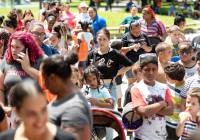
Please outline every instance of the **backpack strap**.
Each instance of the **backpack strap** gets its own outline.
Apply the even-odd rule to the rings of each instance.
[[[82,41],[85,42],[85,39],[83,33],[81,33],[82,35]]]
[[[93,60],[92,65],[95,65],[96,58],[97,52],[98,54],[98,50],[94,50],[93,55]]]

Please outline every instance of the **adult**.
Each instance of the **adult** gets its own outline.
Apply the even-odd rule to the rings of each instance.
[[[0,28],[0,53],[1,51],[0,55],[0,59],[1,61],[4,57],[6,51],[8,47],[8,42],[11,35],[12,34],[5,29],[4,28]]]
[[[26,32],[25,32],[20,31],[15,33],[11,36],[9,40],[8,49],[6,53],[5,58],[2,62],[0,66],[0,102],[4,105],[8,105],[8,99],[10,88],[16,84],[17,83],[21,81],[25,78],[30,77],[38,81],[38,77],[37,70],[39,70],[39,67],[42,60],[45,56],[43,51],[42,50],[37,44],[35,40],[31,34]],[[6,99],[5,97],[6,94]]]
[[[124,34],[128,32],[129,30],[128,31],[130,23],[132,20],[136,20],[137,21],[141,18],[137,16],[138,10],[137,6],[133,4],[132,4],[130,9],[131,13],[131,15],[124,17],[124,18],[120,24],[119,29],[125,29],[125,30]]]
[[[55,125],[48,122],[47,121],[48,119],[47,104],[45,96],[41,88],[36,81],[30,79],[26,79],[15,86],[11,89],[10,97],[9,98],[11,106],[12,106],[16,113],[18,117],[20,117],[23,123],[23,125],[19,126],[17,129],[8,131],[0,134],[0,139],[5,140],[26,139],[31,140],[48,140],[75,140],[76,138],[71,134],[70,133],[60,129],[60,128]]]
[[[38,20],[40,20],[41,14],[42,16],[42,13],[48,9],[48,5],[49,1],[47,0],[43,0],[42,3],[42,9],[39,10],[38,16]]]
[[[4,22],[3,24],[5,29],[7,30],[12,34],[16,32],[16,29],[18,25],[17,17],[17,13],[16,15],[15,10],[11,10],[7,16],[7,18]]]
[[[47,26],[44,31],[46,34],[46,36],[47,34],[49,38],[49,36],[52,31],[52,29],[54,25],[56,22],[56,14],[52,11],[48,13],[46,17],[47,25]]]
[[[141,28],[139,23],[136,21],[132,21],[129,26],[129,32],[123,35],[122,40],[122,46],[123,44],[122,52],[126,53],[127,58],[128,58],[132,61],[132,65],[133,64],[138,61],[139,57],[139,55],[148,52],[150,52],[152,48],[149,40],[146,34],[142,32],[141,33]],[[126,74],[128,81],[128,87],[136,81],[135,77],[134,77],[131,68],[130,70],[126,72]]]
[[[64,8],[63,15],[64,19],[68,21],[69,22],[67,22],[70,29],[72,30],[74,26],[74,24],[73,20],[75,17],[73,12],[70,12],[70,5],[68,4],[66,4]]]
[[[194,10],[192,12],[192,17],[195,18],[196,18],[196,14],[200,13],[199,12],[200,7],[199,0],[196,0],[196,2],[194,2]]]
[[[21,31],[21,27],[23,26],[23,21],[22,23],[23,17],[23,13],[21,9],[17,9],[15,10],[17,15],[18,26],[16,30],[17,31]]]
[[[78,54],[72,51],[68,55],[64,56],[58,55],[53,55],[45,59],[42,63],[42,74],[44,78],[46,88],[49,89],[52,94],[57,95],[57,98],[50,103],[48,104],[49,116],[49,122],[55,124],[63,129],[72,133],[76,136],[78,140],[90,140],[91,133],[92,127],[92,115],[90,110],[86,99],[83,94],[80,90],[71,80],[71,75],[72,71],[70,65],[71,65],[75,64],[78,60]]]
[[[80,5],[78,6],[77,7],[78,12],[74,13],[75,19],[81,12],[81,10]]]
[[[30,9],[26,9],[24,13],[23,18],[30,16],[34,17],[34,16]]]
[[[133,0],[130,0],[128,4],[127,2],[126,10],[124,11],[129,12],[132,5],[133,4],[135,4],[131,1]]]
[[[82,2],[80,3],[81,13],[77,16],[76,21],[77,25],[76,23],[77,29],[80,29],[81,27],[79,23],[77,22],[82,21],[80,22],[87,21],[88,23],[89,19],[90,19],[89,14],[87,11],[88,5],[84,2]]]
[[[160,20],[156,18],[155,19],[155,14],[153,10],[151,8],[147,7],[143,9],[142,13],[143,15],[143,19],[141,19],[138,21],[141,26],[141,31],[147,34],[147,36],[151,36],[160,37],[162,41],[166,41],[165,40],[167,36],[167,31],[164,25],[161,20]]]
[[[171,4],[168,12],[168,16],[172,15],[171,14],[172,12],[175,18],[176,16],[176,8],[174,4],[174,2],[171,3],[173,4]]]
[[[107,11],[110,6],[110,11],[112,11],[112,6],[113,0],[106,0],[107,6],[105,7],[105,11]]]
[[[92,7],[91,6],[88,10],[90,18],[89,21],[90,22],[93,24],[89,25],[94,29],[95,35],[94,36],[96,37],[98,31],[102,29],[106,29],[107,23],[106,25],[106,21],[102,16],[98,15],[97,16],[97,12],[96,8]]]
[[[106,29],[101,29],[97,34],[97,38],[99,47],[98,50],[93,50],[89,52],[86,58],[84,66],[84,69],[90,65],[95,65],[102,75],[103,80],[102,84],[104,83],[106,88],[109,90],[110,90],[111,95],[115,100],[115,105],[117,104],[118,98],[116,87],[115,78],[119,75],[129,70],[132,66],[132,62],[126,57],[122,54],[115,50],[109,47],[110,38],[110,34],[108,30]],[[107,129],[107,134],[106,139],[109,140],[113,139],[113,130],[111,129]],[[125,66],[123,68],[119,70],[119,66],[121,65]]]
[[[34,21],[32,22],[31,23],[29,27],[29,32],[32,34],[36,41],[38,45],[39,46],[40,46],[46,55],[49,56],[53,54],[59,54],[59,53],[56,48],[49,44],[43,43],[44,38],[46,34],[45,35],[44,28],[43,24],[39,21]]]

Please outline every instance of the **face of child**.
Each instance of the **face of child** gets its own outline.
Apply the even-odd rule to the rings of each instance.
[[[171,60],[172,56],[172,50],[170,46],[168,46],[163,53],[163,58],[165,58],[167,60]]]
[[[144,82],[150,85],[155,82],[156,77],[158,72],[158,68],[156,64],[152,63],[148,63],[150,64],[145,65],[141,71]]]
[[[56,47],[61,40],[62,39],[59,39],[56,35],[50,34],[49,40],[49,44],[50,44],[55,47]]]
[[[182,61],[184,62],[190,60],[191,60],[191,56],[193,55],[193,50],[188,46],[190,45],[182,45],[180,46],[179,47],[179,52],[178,50],[179,56],[180,56]]]
[[[171,84],[175,84],[175,81],[177,80],[173,80],[166,74],[165,73],[166,80]]]
[[[97,75],[90,75],[86,76],[86,80],[85,78],[87,84],[89,85],[91,89],[97,89],[98,87],[98,80],[96,76]]]
[[[181,32],[179,31],[174,31],[174,32],[170,34],[171,40],[173,42],[178,42],[178,40],[179,40],[181,36]]]
[[[196,63],[196,67],[199,75],[200,73],[200,61],[199,59]]]
[[[138,71],[137,74],[134,73],[135,78],[136,76],[137,82],[141,81],[143,77],[142,76],[141,72]]]
[[[184,31],[186,26],[186,21],[184,22],[182,22],[179,24],[180,30]]]
[[[72,82],[75,84],[78,82],[78,77],[76,72],[72,72],[71,77]]]
[[[192,97],[188,95],[186,101],[186,108],[190,110],[188,110],[192,115],[196,115],[199,109],[200,105],[198,101],[198,98],[196,97]]]

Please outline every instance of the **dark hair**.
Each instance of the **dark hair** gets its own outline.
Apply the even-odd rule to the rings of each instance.
[[[142,70],[144,66],[150,63],[152,63],[156,65],[158,68],[158,62],[157,57],[149,55],[145,56],[144,58],[140,58],[139,65],[140,63],[140,67]]]
[[[106,29],[102,29],[98,31],[97,34],[97,38],[99,34],[105,34],[109,39],[110,37],[110,32]]]
[[[174,20],[174,25],[175,25],[179,26],[181,22],[185,22],[186,21],[185,17],[181,14],[177,14],[177,15]]]
[[[73,51],[71,52],[67,55],[63,56],[56,54],[58,55],[52,55],[49,57],[45,59],[44,58],[42,62],[43,64],[43,73],[47,76],[48,76],[53,73],[56,74],[56,75],[64,80],[67,80],[65,79],[70,78],[71,74],[71,69],[70,65],[75,64],[78,60],[78,54],[75,52]]]
[[[132,20],[130,23],[129,28],[129,32],[131,28],[132,30],[132,26],[137,27],[141,25],[137,22],[138,21]]]
[[[79,72],[77,68],[76,67],[72,67],[71,69],[73,73],[74,71],[77,75],[78,78],[79,76]]]
[[[90,33],[93,35],[93,41],[96,43],[94,44],[98,43],[95,36],[94,37],[95,33],[94,29],[90,26],[88,28]]]
[[[1,59],[3,59],[6,51],[8,49],[8,45],[9,39],[11,35],[11,33],[5,29],[4,28],[0,28],[0,39],[4,39],[5,41],[3,45],[2,49],[1,53],[2,51],[1,55]]]
[[[84,22],[80,21],[77,23],[81,24],[81,27],[83,30],[87,30],[88,29],[90,24],[91,24],[91,22],[83,21]]]
[[[0,16],[0,22],[3,22],[3,20],[5,17],[4,16]]]
[[[122,48],[122,44],[121,41],[113,41],[111,44],[111,48],[118,50],[120,50]]]
[[[53,12],[55,11],[49,11],[51,12],[47,13],[46,18],[47,22],[49,19],[54,19],[56,22],[57,15]]]
[[[172,63],[164,68],[164,73],[165,71],[166,75],[168,75],[170,79],[180,81],[182,81],[185,75],[185,69],[183,65],[182,65],[178,62],[174,63]]]
[[[26,9],[24,13],[23,18],[25,18],[25,14],[27,10],[29,10],[31,12],[31,16],[34,17],[34,16],[31,10],[29,9]]]
[[[21,107],[24,99],[35,94],[41,94],[45,96],[42,89],[41,88],[37,81],[36,81],[32,79],[28,78],[24,80],[12,87],[9,94],[9,100],[10,104],[12,107],[16,107],[16,108],[18,111]],[[35,90],[30,90],[31,89],[33,89],[34,88]],[[36,90],[36,93],[35,91]]]
[[[21,9],[17,9],[15,10],[17,15],[23,12],[22,11]]]
[[[49,2],[48,7],[48,11],[50,6],[51,7],[56,6],[56,4],[53,0],[52,2]]]
[[[96,13],[97,16],[97,9],[94,7],[89,7],[88,10],[91,9],[93,9]]]
[[[196,64],[198,60],[199,62],[200,58],[200,51],[197,51],[196,53],[195,60]]]
[[[70,32],[67,32],[67,39],[73,40],[72,39],[72,37]]]
[[[136,7],[136,8],[138,7],[134,4],[132,4],[130,9],[133,9],[131,8]]]
[[[60,31],[61,29],[61,25],[59,24],[55,24],[53,27],[53,31],[50,33],[56,36],[57,38],[61,39],[61,35]]]
[[[200,103],[200,88],[196,87],[195,87],[191,89],[186,93],[186,98],[189,96],[198,98],[199,105]]]
[[[180,46],[183,45],[188,45],[191,50],[192,48],[192,46],[190,42],[188,41],[182,41],[182,42],[178,44],[178,50]]]
[[[4,22],[6,23],[6,27],[7,25],[8,27],[16,29],[18,25],[17,17],[17,13],[16,15],[15,10],[11,10],[7,16],[8,17]],[[11,26],[10,27],[10,25],[11,25]]]
[[[70,6],[69,2],[66,2],[65,6],[69,6],[70,8]]]

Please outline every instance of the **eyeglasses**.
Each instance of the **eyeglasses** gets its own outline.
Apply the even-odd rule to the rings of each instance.
[[[191,49],[189,48],[185,48],[180,50],[179,51],[180,55],[182,55],[187,54],[187,55],[191,53]]]
[[[33,35],[33,36],[38,37],[45,37],[46,34],[44,33],[33,32],[32,33],[29,29],[30,33],[34,34]]]
[[[32,13],[25,13],[25,15],[30,15]]]
[[[11,28],[14,28],[12,25],[6,22],[4,22],[3,25]]]

